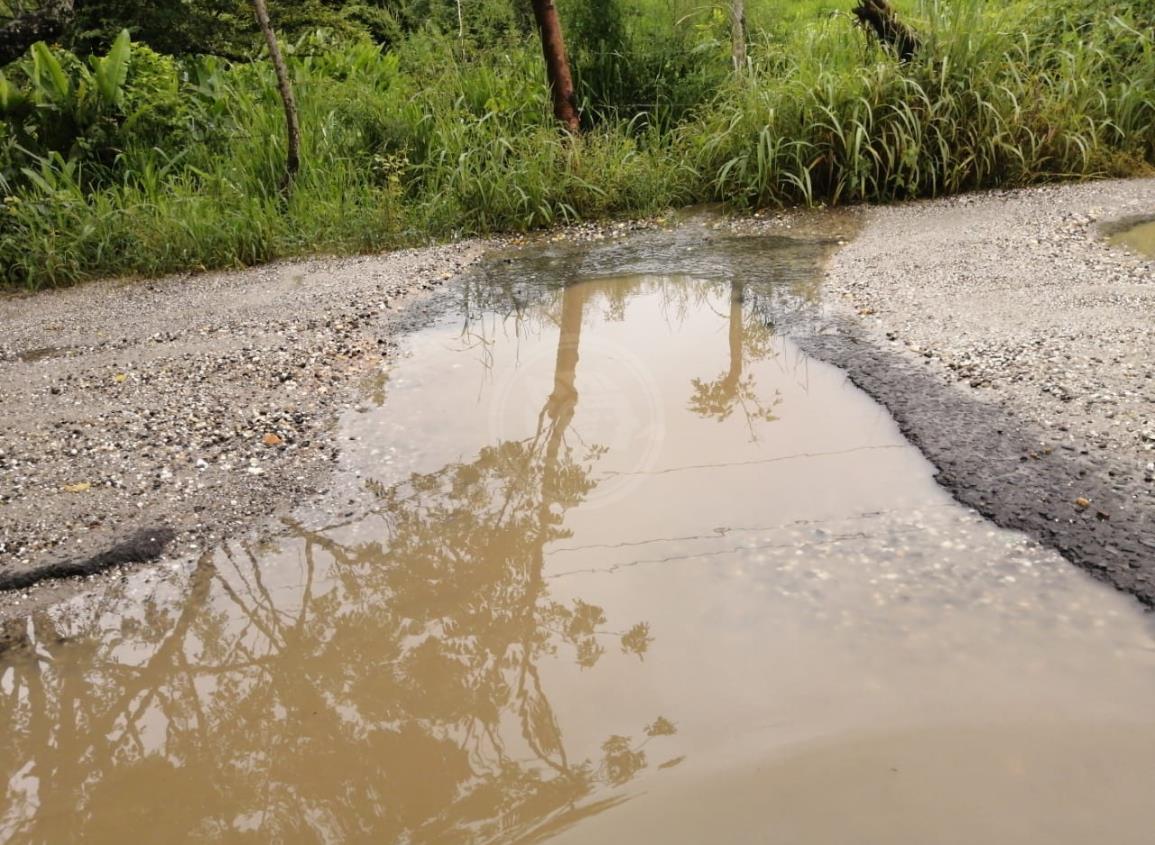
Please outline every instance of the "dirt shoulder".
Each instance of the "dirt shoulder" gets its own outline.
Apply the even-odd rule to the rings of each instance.
[[[339,412],[356,398],[352,386],[372,372],[391,349],[398,320],[420,319],[420,295],[451,279],[482,256],[485,243],[466,243],[378,256],[284,262],[242,271],[168,277],[153,281],[108,281],[60,291],[0,298],[0,419],[0,589],[18,590],[46,576],[83,575],[112,565],[193,554],[283,512],[317,492],[337,453],[330,432]]]
[[[858,237],[831,259],[826,294],[833,304],[823,333],[803,343],[811,352],[846,369],[853,380],[888,406],[906,433],[940,469],[940,481],[961,499],[1002,525],[1029,532],[1096,576],[1155,605],[1155,263],[1108,245],[1102,236],[1119,221],[1155,213],[1155,180],[1129,180],[976,195],[870,210]]]

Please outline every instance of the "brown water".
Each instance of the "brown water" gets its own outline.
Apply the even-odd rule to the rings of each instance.
[[[1155,220],[1144,222],[1116,234],[1109,239],[1112,244],[1123,246],[1147,257],[1155,258]]]
[[[604,275],[605,266],[655,266],[612,251],[494,267],[492,278],[459,288],[449,317],[408,338],[405,354],[343,421],[337,505],[290,524],[275,544],[230,546],[171,572],[137,572],[111,594],[28,619],[22,646],[0,662],[0,759],[7,782],[0,836],[18,841],[557,842],[884,843],[1150,843],[1155,773],[1155,638],[1134,605],[1018,535],[997,529],[949,500],[886,413],[831,368],[807,359],[773,329],[805,313],[819,249],[782,246],[729,265],[667,251],[661,261],[696,267],[696,275]]]

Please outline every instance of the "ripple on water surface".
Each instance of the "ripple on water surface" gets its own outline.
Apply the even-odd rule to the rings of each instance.
[[[0,834],[21,840],[230,840],[247,831],[262,841],[460,842],[465,841],[887,843],[1148,843],[1155,769],[1155,647],[1138,608],[1019,535],[998,529],[951,501],[887,415],[835,370],[806,358],[774,329],[808,310],[819,247],[745,254],[741,263],[668,258],[666,266],[690,265],[694,275],[606,274],[612,250],[595,260],[503,265],[461,287],[449,317],[408,338],[405,352],[342,424],[339,516],[307,515],[266,546],[231,545],[190,563],[177,578],[128,577],[120,593],[27,620],[24,646],[8,652],[0,669],[0,747],[8,784]]]

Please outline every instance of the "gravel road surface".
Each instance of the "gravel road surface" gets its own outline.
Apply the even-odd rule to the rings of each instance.
[[[480,258],[488,244],[470,242],[382,256],[285,262],[243,271],[86,285],[56,292],[0,298],[0,592],[0,619],[77,591],[79,578],[26,587],[49,576],[84,575],[113,565],[192,554],[287,512],[322,491],[337,454],[331,427],[392,349],[396,333],[426,320],[436,301],[419,295],[450,280]],[[1005,526],[1027,531],[1089,571],[1155,608],[1155,263],[1105,243],[1104,233],[1155,212],[1155,180],[1131,180],[983,194],[859,211],[838,217],[840,231],[851,218],[862,231],[831,260],[826,283],[827,316],[823,330],[799,341],[809,352],[845,368],[852,379],[890,408],[904,431],[940,469],[939,480],[963,501]],[[750,223],[781,235],[784,220],[816,221],[807,213]]]
[[[277,515],[314,493],[337,453],[328,433],[339,411],[356,398],[350,387],[370,374],[389,351],[395,321],[421,317],[416,295],[445,283],[480,257],[486,245],[468,241],[456,245],[399,252],[383,256],[283,262],[244,271],[94,283],[70,289],[0,298],[0,415],[0,589],[19,589],[47,575],[82,575],[114,564],[192,553]]]
[[[1032,533],[1099,577],[1155,607],[1155,262],[1108,244],[1104,236],[1130,222],[1155,215],[1155,179],[1093,183],[974,195],[868,210],[859,236],[834,256],[827,272],[827,296],[835,302],[826,333],[805,343],[810,351],[847,369],[853,379],[889,407],[907,433],[940,469],[940,480],[960,498],[1000,523]]]

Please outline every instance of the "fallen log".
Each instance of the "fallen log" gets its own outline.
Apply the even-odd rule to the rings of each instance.
[[[96,574],[119,565],[149,562],[159,557],[176,536],[175,531],[164,526],[147,529],[142,529],[111,547],[94,555],[82,558],[65,557],[50,561],[36,568],[0,571],[0,593],[24,589],[46,580],[82,577]]]

